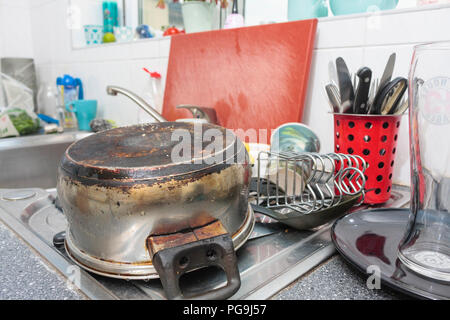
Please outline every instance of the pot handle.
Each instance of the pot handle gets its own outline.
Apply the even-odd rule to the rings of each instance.
[[[152,261],[154,266],[160,277],[165,292],[168,299],[220,300],[229,298],[239,289],[241,284],[239,271],[237,265],[237,261],[232,240],[228,233],[211,234],[211,230],[224,230],[220,222],[217,221],[206,226],[187,233],[154,236],[150,236],[147,241],[149,250],[152,255]],[[179,285],[179,280],[182,275],[190,271],[211,266],[215,266],[220,268],[225,272],[227,279],[227,284],[219,288],[210,290],[200,294],[186,296],[182,292]]]

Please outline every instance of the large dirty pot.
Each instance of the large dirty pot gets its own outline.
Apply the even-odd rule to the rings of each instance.
[[[251,175],[247,152],[242,142],[229,130],[210,124],[201,124],[162,122],[153,124],[123,127],[97,133],[72,144],[64,154],[58,174],[58,196],[68,221],[68,229],[66,233],[66,249],[71,258],[80,266],[92,272],[105,276],[127,279],[147,279],[160,277],[167,297],[171,299],[198,298],[203,299],[224,299],[234,294],[240,288],[240,278],[236,263],[235,250],[242,246],[253,230],[254,218],[248,203],[248,186]],[[193,296],[184,296],[179,287],[179,279],[185,272],[216,265],[225,271],[228,280],[226,286]]]

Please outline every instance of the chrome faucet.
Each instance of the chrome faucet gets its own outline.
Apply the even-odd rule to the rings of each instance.
[[[145,101],[140,97],[134,93],[128,90],[121,87],[115,86],[107,86],[107,93],[110,95],[115,96],[119,93],[124,95],[131,99],[133,101],[140,107],[150,115],[158,122],[167,122],[167,120],[161,116],[158,112]]]
[[[167,120],[151,106],[145,101],[140,97],[134,93],[128,90],[121,87],[109,85],[106,89],[109,95],[115,96],[119,93],[125,95],[133,101],[140,107],[150,115],[158,122],[167,122]],[[205,119],[206,122],[210,123],[217,124],[217,117],[215,109],[203,107],[191,105],[180,105],[175,107],[178,109],[186,109],[190,111],[195,119]],[[185,121],[191,120],[193,119],[182,119]]]

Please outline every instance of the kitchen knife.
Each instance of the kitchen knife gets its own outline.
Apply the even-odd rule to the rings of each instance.
[[[325,87],[326,91],[330,104],[332,107],[334,113],[340,113],[340,100],[338,88],[333,84],[331,84],[333,83],[329,84]]]
[[[331,84],[336,85],[334,86],[338,85],[338,81],[337,76],[336,66],[334,62],[335,61],[329,61],[328,68],[329,76]]]
[[[381,98],[379,96],[386,85],[391,81],[395,65],[396,57],[396,53],[392,53],[389,58],[382,76],[379,82],[379,84],[377,92],[376,92],[374,101]],[[375,112],[373,107],[372,109],[371,107],[371,113]]]
[[[347,66],[343,58],[340,57],[336,59],[336,66],[338,78],[339,89],[341,100],[341,109],[342,113],[350,113],[352,112],[354,97],[354,91],[350,74]]]
[[[387,84],[382,88],[378,97],[374,102],[372,113],[385,115],[394,113],[404,94],[407,88],[407,79],[400,77],[398,77]]]
[[[392,53],[388,60],[383,74],[380,80],[380,88],[384,86],[386,84],[391,81],[396,60],[396,53]]]
[[[368,105],[368,110],[367,114],[370,114],[375,97],[376,92],[378,91],[379,80],[377,77],[376,79],[372,79],[372,82],[371,87],[369,92]]]
[[[365,67],[361,67],[356,74],[359,79],[358,85],[356,90],[355,99],[353,107],[353,114],[368,114],[368,104],[369,92],[371,83],[372,73],[371,69]]]

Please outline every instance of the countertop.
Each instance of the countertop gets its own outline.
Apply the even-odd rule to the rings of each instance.
[[[36,252],[26,244],[14,233],[0,221],[0,300],[63,300],[84,299],[83,295],[72,288],[66,283],[63,277]]]
[[[27,245],[14,233],[0,221],[0,299],[59,300],[85,299],[82,293],[71,287],[57,271],[51,266],[36,252]],[[272,299],[279,300],[345,300],[349,299],[368,300],[405,299],[407,297],[386,288],[379,290],[371,290],[366,287],[366,279],[359,273],[348,266],[339,255],[335,255],[275,295]]]
[[[384,286],[378,290],[372,290],[366,287],[366,277],[348,265],[340,255],[336,254],[326,261],[275,295],[272,299],[279,300],[395,300],[412,299],[400,293],[395,292]]]

